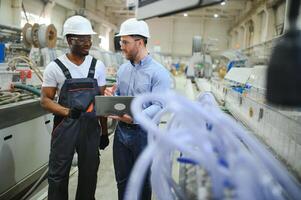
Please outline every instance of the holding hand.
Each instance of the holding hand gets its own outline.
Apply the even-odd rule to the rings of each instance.
[[[127,114],[125,114],[121,116],[112,115],[108,116],[108,118],[115,119],[126,123],[131,124],[133,123],[133,120],[131,116]]]
[[[104,96],[114,96],[115,92],[117,88],[117,85],[115,84],[111,87],[107,87],[104,92]]]

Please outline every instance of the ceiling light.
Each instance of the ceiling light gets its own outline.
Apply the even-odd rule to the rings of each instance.
[[[220,16],[218,14],[214,14],[214,18],[218,18]]]
[[[184,13],[183,16],[186,17],[189,15],[186,13]]]
[[[226,4],[225,0],[224,2],[221,2],[221,4],[222,6]]]

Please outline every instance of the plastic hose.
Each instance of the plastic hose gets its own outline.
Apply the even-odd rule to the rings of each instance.
[[[134,167],[131,176],[127,185],[126,200],[135,200],[139,195],[143,179],[150,165],[151,168],[151,182],[154,193],[159,200],[174,199],[175,195],[175,186],[172,177],[172,159],[175,152],[181,152],[185,157],[200,165],[207,171],[211,178],[212,186],[212,198],[223,198],[225,189],[230,187],[235,193],[232,199],[285,199],[283,194],[288,192],[290,199],[298,199],[300,192],[300,186],[288,173],[258,141],[249,136],[243,128],[227,115],[220,111],[211,93],[206,93],[198,98],[199,102],[192,102],[174,93],[168,93],[163,95],[157,94],[145,94],[136,98],[133,102],[131,107],[135,118],[144,129],[148,130],[148,145],[142,153]],[[152,119],[142,113],[142,105],[150,101],[160,102],[162,106],[162,110]],[[165,129],[159,128],[157,125],[161,118],[167,114],[172,115]],[[247,145],[248,149],[243,145]]]
[[[12,85],[15,89],[16,88],[28,91],[34,94],[35,95],[39,96],[40,98],[41,94],[40,90],[39,90],[36,88],[32,86],[27,85],[23,84],[15,83]]]

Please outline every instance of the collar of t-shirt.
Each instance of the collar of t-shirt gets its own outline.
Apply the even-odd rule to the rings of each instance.
[[[89,64],[85,62],[89,62],[90,59],[86,59],[91,56],[89,55],[85,56],[84,60],[83,61],[80,65],[78,65],[74,63],[68,58],[67,54],[64,54],[64,59],[70,64],[75,67],[79,67],[87,64]]]

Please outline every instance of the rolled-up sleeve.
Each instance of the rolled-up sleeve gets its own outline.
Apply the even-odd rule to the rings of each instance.
[[[154,76],[152,81],[151,92],[154,93],[164,93],[169,92],[167,91],[171,89],[171,78],[168,72],[168,71],[163,68],[157,71],[156,70],[155,76]],[[152,101],[150,106],[147,107],[143,110],[144,114],[145,114],[151,118],[153,118],[162,108],[162,106],[160,102],[156,101]]]

